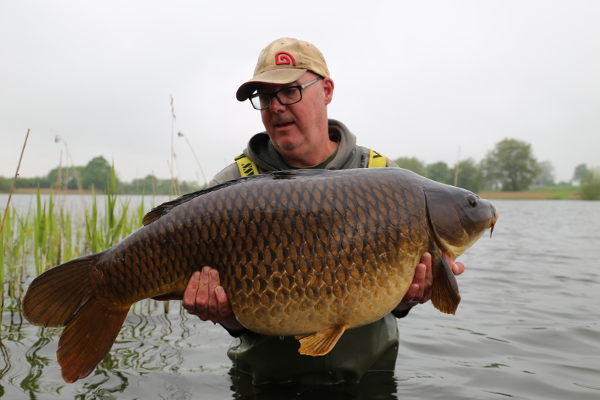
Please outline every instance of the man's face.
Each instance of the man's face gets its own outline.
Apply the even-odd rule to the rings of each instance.
[[[320,148],[325,147],[329,141],[326,105],[331,101],[333,93],[333,81],[328,77],[302,89],[302,101],[291,105],[281,105],[275,97],[271,98],[270,108],[261,111],[262,120],[266,130],[275,148],[289,164],[296,166],[311,166],[323,160],[319,160],[313,163],[313,159],[318,153]],[[272,93],[287,87],[300,85],[309,82],[318,76],[309,71],[296,81],[286,85],[262,85],[256,90],[260,93]]]

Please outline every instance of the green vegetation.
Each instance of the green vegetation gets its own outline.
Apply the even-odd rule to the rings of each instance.
[[[587,172],[585,176],[581,181],[581,198],[584,200],[600,200],[600,167],[595,169]]]
[[[38,190],[35,207],[24,213],[17,213],[13,208],[9,207],[3,230],[0,234],[0,283],[7,292],[2,294],[2,307],[7,299],[12,308],[18,309],[24,283],[29,275],[38,275],[53,266],[84,255],[101,251],[115,244],[141,226],[143,217],[146,212],[144,201],[135,209],[130,209],[127,201],[120,201],[114,191],[116,184],[116,176],[113,170],[111,184],[103,209],[98,207],[97,196],[93,196],[92,205],[73,215],[64,204],[58,201],[59,197],[50,196],[48,200],[44,202]]]
[[[527,191],[535,193],[548,193],[551,195],[551,199],[562,200],[567,200],[577,198],[581,191],[581,187],[565,184],[560,185],[542,186],[531,188]]]
[[[19,178],[15,189],[45,189],[62,190],[91,191],[105,193],[110,190],[108,186],[113,185],[112,178],[113,167],[102,157],[95,157],[85,166],[78,166],[65,168],[61,167],[54,168],[45,177],[25,178]],[[115,174],[113,192],[120,194],[150,194],[179,195],[195,191],[201,188],[198,184],[189,182],[181,182],[176,179],[166,179],[162,180],[150,175],[142,179],[137,179],[129,183],[121,182]],[[9,191],[13,180],[0,177],[0,193]]]

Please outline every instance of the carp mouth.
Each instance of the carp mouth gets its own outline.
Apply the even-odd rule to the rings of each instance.
[[[496,212],[494,212],[491,224],[490,225],[490,237],[491,239],[494,229],[495,225],[499,217],[499,214]]]

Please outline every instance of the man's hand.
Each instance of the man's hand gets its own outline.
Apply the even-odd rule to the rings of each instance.
[[[413,281],[407,292],[399,305],[395,309],[396,312],[401,313],[406,311],[418,304],[423,304],[431,299],[433,280],[431,260],[431,255],[427,252],[422,255],[420,262],[416,267]],[[445,259],[451,267],[452,272],[456,275],[460,275],[464,272],[465,268],[464,264],[460,262],[455,262],[448,256],[444,254]]]
[[[215,324],[235,319],[228,300],[223,288],[220,284],[218,270],[205,266],[201,272],[195,272],[189,282],[183,296],[183,307],[191,314],[198,316],[201,320],[206,321],[210,320]]]

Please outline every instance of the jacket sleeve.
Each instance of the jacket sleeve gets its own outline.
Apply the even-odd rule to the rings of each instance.
[[[232,163],[215,175],[208,185],[209,187],[234,179],[241,177],[238,167],[236,163]]]

